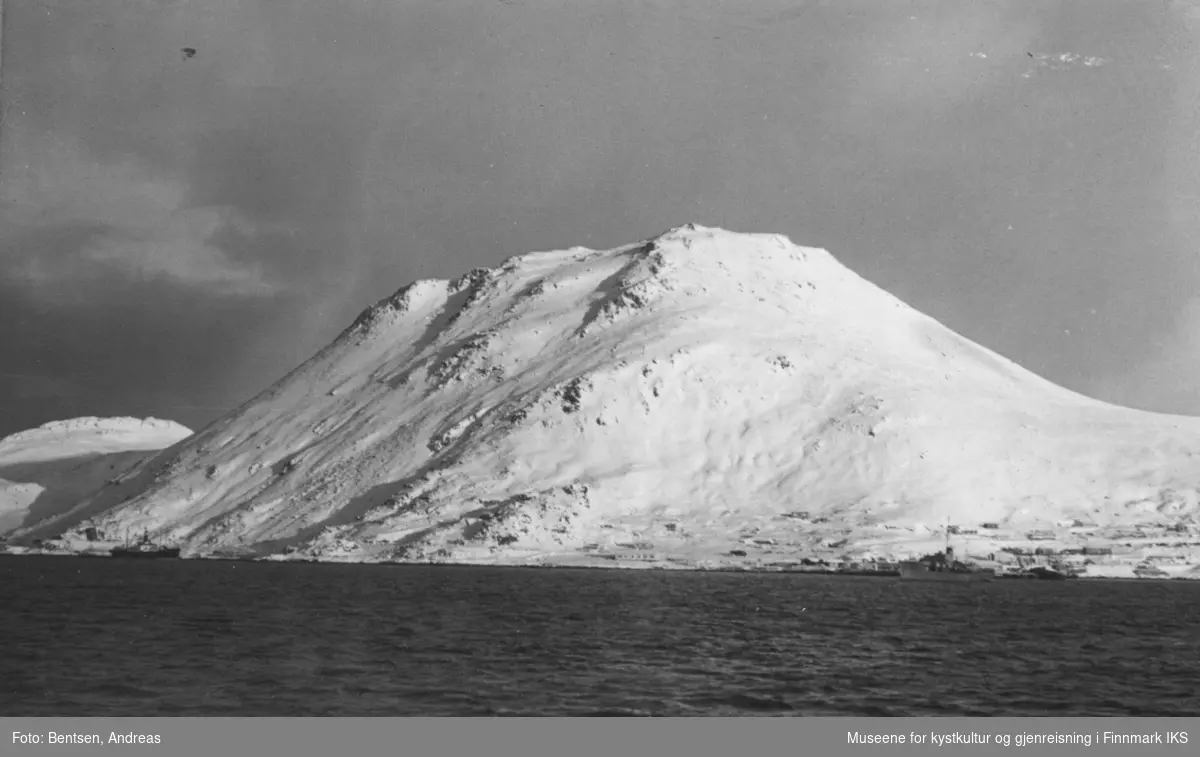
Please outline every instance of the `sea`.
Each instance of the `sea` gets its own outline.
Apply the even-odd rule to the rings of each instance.
[[[1200,712],[1200,581],[1001,581],[965,584],[912,583],[893,578],[793,574],[156,560],[150,561],[23,556],[0,558],[0,714],[7,716],[939,716],[1193,716]]]

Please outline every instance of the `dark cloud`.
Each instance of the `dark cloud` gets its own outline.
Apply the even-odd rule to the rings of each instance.
[[[7,429],[27,428],[55,418],[82,415],[153,415],[171,418],[188,425],[205,422],[229,407],[230,369],[243,350],[245,327],[270,317],[269,303],[255,300],[214,301],[210,295],[189,287],[145,287],[120,276],[99,274],[50,305],[29,297],[26,289],[6,281],[0,288],[0,343],[4,360],[0,362],[0,397],[11,398],[0,404],[0,423]]]
[[[319,348],[367,303],[418,276],[448,276],[525,251],[574,245],[613,246],[692,220],[744,230],[785,232],[801,243],[825,245],[850,266],[954,328],[1067,385],[1142,404],[1131,367],[1153,359],[1158,336],[1184,355],[1193,349],[1168,333],[1192,327],[1188,302],[1196,283],[1190,238],[1200,223],[1176,197],[1200,193],[1180,166],[1191,151],[1192,39],[1178,32],[1183,11],[1149,4],[1011,0],[980,7],[934,1],[883,7],[876,1],[653,4],[318,2],[124,0],[102,3],[24,0],[5,4],[5,128],[0,145],[0,377],[0,433],[73,414],[160,414],[195,426],[242,401]]]
[[[329,328],[327,298],[338,298],[360,275],[347,241],[352,238],[365,124],[362,93],[329,85],[311,64],[285,65],[306,55],[271,39],[271,19],[250,3],[218,13],[184,3],[119,2],[93,7],[51,2],[7,4],[5,58],[6,125],[0,152],[4,180],[0,185],[0,279],[4,284],[5,338],[0,341],[0,386],[20,401],[0,412],[0,434],[65,414],[156,413],[195,425],[243,399],[282,372],[285,363],[304,358]],[[183,63],[178,52],[184,38],[212,53]]]
[[[197,135],[187,170],[191,190],[189,199],[196,205],[226,205],[237,209],[247,220],[293,228],[303,223],[325,228],[343,223],[361,202],[359,185],[370,122],[353,97],[330,90],[304,90],[258,87],[241,94],[237,108],[224,125]]]

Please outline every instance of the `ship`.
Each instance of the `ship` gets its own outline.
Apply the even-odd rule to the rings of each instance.
[[[949,543],[950,525],[946,526],[946,545],[943,551],[914,560],[902,561],[899,566],[899,574],[902,580],[950,582],[991,581],[997,576],[993,569],[986,569],[970,563],[957,560],[954,555],[954,549]]]
[[[994,570],[982,568],[953,559],[951,554],[948,560],[944,553],[939,552],[935,555],[917,560],[904,561],[900,563],[899,574],[902,580],[953,582],[990,581],[996,577]]]
[[[1170,574],[1158,567],[1149,563],[1141,563],[1135,567],[1133,573],[1136,578],[1147,579],[1154,579],[1169,578]]]
[[[1077,579],[1081,573],[1087,570],[1062,564],[1040,565],[1033,565],[1027,566],[1022,564],[1006,570],[997,577],[1008,579],[1041,580],[1055,581]]]
[[[173,547],[157,543],[151,540],[147,529],[137,543],[118,546],[110,549],[110,556],[117,558],[153,559],[168,558],[178,558],[182,549],[178,547]]]
[[[1028,573],[1038,580],[1055,580],[1053,581],[1073,579],[1077,577],[1075,574],[1059,568],[1047,566],[1035,566],[1028,569]]]

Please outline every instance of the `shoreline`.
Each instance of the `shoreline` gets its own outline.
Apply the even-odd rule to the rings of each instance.
[[[286,563],[329,565],[357,565],[387,567],[489,568],[545,570],[634,571],[709,573],[771,574],[830,576],[849,578],[891,579],[912,583],[942,583],[903,579],[898,571],[890,571],[775,568],[724,566],[686,566],[678,564],[624,563],[606,560],[606,564],[572,564],[549,562],[503,563],[428,561],[363,561],[310,559],[306,558],[273,559],[269,556],[203,556],[164,557],[136,561],[140,563],[160,561],[175,562]],[[1179,582],[1200,581],[1200,575],[1191,576],[1177,575],[1151,576],[1096,575],[1080,574],[1064,580],[1071,582]],[[124,560],[99,552],[81,552],[49,550],[15,552],[2,550],[0,558],[76,558]],[[988,583],[1046,583],[1046,580],[1030,576],[996,576],[981,582]],[[1051,579],[1050,583],[1062,583]]]

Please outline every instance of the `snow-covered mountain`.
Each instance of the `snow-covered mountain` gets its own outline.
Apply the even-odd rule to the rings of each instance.
[[[736,233],[689,224],[648,241],[604,251],[580,248],[515,256],[497,269],[476,269],[453,281],[421,280],[368,309],[330,345],[252,401],[89,497],[68,513],[20,533],[30,538],[91,524],[110,532],[160,530],[192,555],[234,549],[320,559],[524,562],[630,558],[704,565],[750,548],[795,556],[840,550],[897,554],[945,524],[996,524],[1002,529],[1195,523],[1200,510],[1200,419],[1153,414],[1105,404],[1059,387],[959,335],[854,274],[823,250],[799,247],[780,235]]]
[[[156,419],[86,417],[50,423],[0,439],[0,535],[36,521],[61,514],[109,480],[122,474],[142,459],[189,436],[190,430],[174,422]]]

